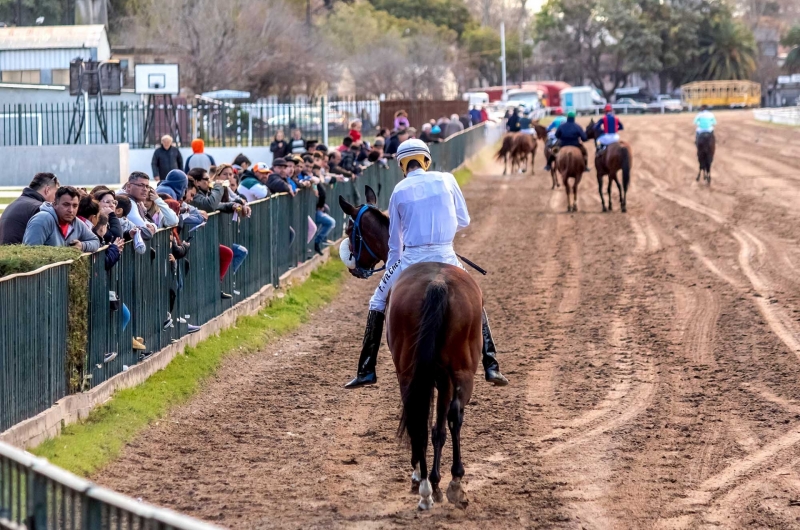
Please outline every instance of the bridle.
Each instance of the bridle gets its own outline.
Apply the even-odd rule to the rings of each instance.
[[[382,261],[370,247],[364,239],[361,228],[361,221],[364,214],[371,208],[379,211],[378,207],[368,204],[364,204],[359,210],[354,220],[353,227],[350,237],[351,249],[351,257],[354,257],[356,266],[353,270],[355,271],[357,277],[364,279],[368,278],[375,273],[386,269],[386,264],[384,263],[383,267],[375,269],[375,267],[367,268],[361,267],[360,260],[363,250],[366,250],[377,262]]]

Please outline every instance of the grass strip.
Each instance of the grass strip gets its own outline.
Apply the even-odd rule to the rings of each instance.
[[[472,170],[467,167],[462,167],[452,172],[458,184],[462,187],[466,185],[471,179],[473,174]]]
[[[146,381],[135,387],[117,392],[111,400],[93,410],[86,420],[65,427],[60,435],[44,442],[30,452],[46,458],[52,463],[81,476],[90,476],[117,457],[126,444],[153,422],[165,416],[171,408],[186,402],[201,389],[203,381],[216,371],[225,357],[231,354],[242,354],[258,351],[276,337],[293,330],[306,321],[311,312],[330,302],[339,293],[345,270],[338,259],[331,259],[317,270],[303,283],[287,290],[283,297],[276,297],[256,315],[239,317],[235,325],[193,347],[187,347],[183,355],[179,355],[164,369],[154,374]]]

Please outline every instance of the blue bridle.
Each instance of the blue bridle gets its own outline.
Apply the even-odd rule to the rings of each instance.
[[[367,279],[374,273],[382,271],[386,269],[386,264],[382,267],[377,269],[373,268],[365,268],[361,267],[359,262],[363,250],[366,250],[376,261],[382,261],[369,246],[363,238],[361,227],[361,221],[363,214],[371,208],[378,210],[378,208],[369,204],[364,204],[360,209],[355,218],[353,228],[351,234],[351,257],[354,257],[356,265],[355,270],[361,278]]]

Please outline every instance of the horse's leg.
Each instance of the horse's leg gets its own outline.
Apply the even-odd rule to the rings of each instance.
[[[608,184],[607,191],[609,206],[608,204],[608,209],[609,211],[613,211],[612,202],[612,189],[613,181],[617,179],[610,173],[609,172],[608,179]]]
[[[565,190],[567,198],[568,212],[571,212],[570,191],[569,181],[569,177],[566,177],[563,179],[563,183],[565,187]]]
[[[503,173],[504,177],[507,173],[508,167],[508,153],[505,153],[504,156],[504,171]]]
[[[601,199],[602,209],[603,212],[607,212],[603,190],[603,178],[598,171],[597,177],[599,192],[599,194]]]
[[[621,210],[624,214],[626,212],[625,195],[625,194],[622,188],[622,185],[619,179],[615,179],[617,185],[618,193],[619,191],[620,203]]]
[[[461,486],[461,480],[465,474],[464,469],[461,459],[460,434],[464,415],[464,410],[460,396],[456,395],[450,405],[447,417],[453,445],[453,463],[451,469],[452,479],[446,492],[448,500],[457,507],[463,509],[467,507],[468,501],[464,492]]]
[[[412,441],[412,460],[417,460],[420,468],[420,483],[419,488],[420,500],[417,507],[422,510],[428,510],[432,508],[434,503],[432,496],[432,487],[428,477],[428,470],[426,461],[427,435],[424,440]]]
[[[578,211],[577,202],[578,202],[577,197],[577,191],[580,180],[580,176],[575,178],[575,181],[573,187],[573,212],[577,212]]]
[[[445,423],[448,413],[448,408],[452,398],[452,390],[449,378],[445,378],[437,384],[438,391],[437,404],[437,413],[436,422],[432,428],[431,435],[434,454],[432,467],[430,475],[430,481],[432,486],[434,502],[443,502],[443,495],[439,486],[441,478],[440,469],[442,450],[446,440],[446,427]]]
[[[421,480],[421,474],[419,461],[415,461],[412,456],[412,465],[413,471],[411,477],[412,484],[411,489],[411,493],[419,494],[419,488]]]

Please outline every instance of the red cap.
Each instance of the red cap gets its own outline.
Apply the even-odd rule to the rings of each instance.
[[[556,107],[554,111],[554,114],[557,115],[562,115],[563,113],[563,111],[561,107]]]
[[[613,112],[613,108],[611,104],[606,104],[605,109],[604,107],[604,112]]]

